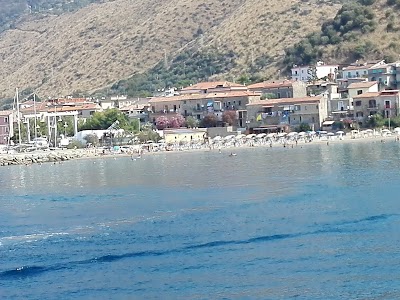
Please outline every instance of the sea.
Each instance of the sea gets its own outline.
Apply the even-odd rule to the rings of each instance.
[[[289,299],[400,299],[400,143],[390,139],[383,143],[379,139],[366,142],[298,145],[291,148],[279,146],[221,150],[146,154],[139,158],[121,157],[70,161],[58,164],[1,167],[0,172],[1,191],[0,200],[0,299]],[[232,150],[238,155],[229,156]]]

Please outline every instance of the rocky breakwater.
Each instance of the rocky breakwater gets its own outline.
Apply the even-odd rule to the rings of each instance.
[[[59,151],[47,151],[27,153],[8,154],[4,154],[0,155],[0,166],[21,165],[28,165],[38,163],[46,163],[50,162],[54,163],[66,161],[74,159],[82,158],[87,157],[93,157],[97,155],[88,151],[80,150],[61,150]]]

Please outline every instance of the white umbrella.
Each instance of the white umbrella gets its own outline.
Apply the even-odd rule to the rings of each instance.
[[[397,127],[393,130],[396,132],[400,132],[400,127]]]
[[[387,129],[383,129],[382,132],[386,132],[386,133],[391,131]]]
[[[266,136],[266,134],[265,133],[261,133],[257,135],[256,134],[256,138],[262,138]]]
[[[224,138],[225,140],[229,140],[235,137],[234,135],[229,135]]]
[[[291,132],[287,135],[291,137],[296,135],[299,133],[295,132]]]
[[[317,133],[315,131],[311,131],[307,133],[310,135],[315,135]]]
[[[273,133],[268,133],[270,134],[266,134],[268,135],[265,137],[270,138],[271,138],[275,136],[277,134]]]
[[[334,133],[330,132],[326,135],[330,136],[334,136]]]
[[[307,133],[303,132],[299,132],[298,134],[299,136],[303,136]]]
[[[338,131],[335,133],[340,135],[345,133],[342,131]]]
[[[222,137],[221,136],[217,136],[213,138],[213,141],[218,141],[222,139]]]
[[[373,130],[371,129],[367,129],[364,131],[369,132],[373,132]],[[400,129],[400,128],[399,127],[399,129]]]
[[[287,133],[283,132],[281,133],[280,134],[279,132],[278,137],[283,137],[287,135]]]
[[[245,138],[249,139],[253,138],[257,135],[253,134],[249,134],[245,136],[247,137]]]
[[[245,136],[241,134],[240,134],[234,137],[236,138],[234,139],[239,140],[241,139]]]

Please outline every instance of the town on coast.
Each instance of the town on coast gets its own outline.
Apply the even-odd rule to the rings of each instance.
[[[225,81],[202,82],[181,88],[171,88],[159,92],[152,97],[144,98],[134,98],[122,95],[99,99],[66,97],[42,99],[34,93],[23,100],[16,89],[13,106],[0,112],[0,165],[26,164],[49,162],[60,162],[76,158],[127,155],[140,157],[143,153],[170,152],[193,150],[219,150],[238,147],[290,147],[319,142],[329,143],[334,142],[392,138],[397,140],[400,129],[400,93],[396,86],[400,79],[400,63],[386,63],[382,61],[358,62],[345,66],[320,62],[309,66],[293,66],[291,78],[271,80],[248,85]]]

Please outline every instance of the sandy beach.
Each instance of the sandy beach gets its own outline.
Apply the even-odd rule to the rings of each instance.
[[[174,153],[176,154],[188,152],[209,151],[221,151],[234,153],[234,149],[243,148],[247,149],[264,147],[269,148],[283,147],[287,148],[304,147],[311,145],[324,144],[328,146],[337,144],[350,143],[383,143],[389,141],[398,141],[398,135],[387,135],[383,136],[377,135],[370,135],[353,138],[350,136],[344,136],[342,139],[336,136],[327,138],[321,138],[316,137],[309,141],[302,139],[297,141],[288,139],[252,141],[244,143],[225,143],[203,144],[170,147],[168,151],[161,147],[153,147],[149,150],[143,150],[142,155],[155,155],[163,153]],[[67,149],[40,151],[26,153],[4,154],[0,154],[0,166],[21,165],[29,165],[35,163],[61,163],[65,161],[76,159],[108,159],[112,158],[117,159],[123,157],[132,157],[133,160],[141,156],[137,151],[117,152],[95,148],[88,148],[86,149]]]

